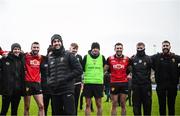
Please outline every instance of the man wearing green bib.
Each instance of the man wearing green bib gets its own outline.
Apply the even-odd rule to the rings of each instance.
[[[102,116],[102,112],[101,99],[103,96],[103,84],[104,70],[104,66],[106,63],[105,57],[104,56],[100,54],[100,47],[99,43],[95,42],[93,44],[92,42],[91,50],[89,50],[87,55],[84,56],[82,64],[84,72],[84,90],[83,88],[84,95],[86,99],[86,104],[85,115],[88,116],[90,115],[91,109],[91,98],[94,97],[95,99],[96,104],[97,108],[97,114],[98,116]]]

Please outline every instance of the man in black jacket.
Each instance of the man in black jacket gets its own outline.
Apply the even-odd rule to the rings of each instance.
[[[81,75],[76,78],[75,79],[75,85],[74,83],[75,87],[75,91],[74,95],[75,99],[75,113],[77,116],[78,106],[79,98],[81,90],[82,79],[82,75]],[[70,48],[69,52],[70,51],[74,56],[75,54],[75,56],[81,65],[82,65],[82,56],[78,54],[77,55],[78,49],[78,44],[76,43],[71,43]]]
[[[137,54],[131,58],[132,76],[132,86],[133,94],[132,92],[133,109],[134,115],[142,115],[141,110],[141,104],[143,107],[143,114],[146,115],[151,115],[152,96],[151,79],[150,80],[151,70],[152,62],[150,58],[150,57],[145,54],[145,44],[141,42],[139,42],[136,46]]]
[[[21,48],[20,44],[16,43],[15,43],[11,45],[11,50],[8,54],[7,57],[3,57],[0,61],[0,67],[2,76],[1,81],[2,86],[1,90],[2,96],[2,104],[1,115],[6,115],[10,104],[11,102],[11,115],[17,115],[18,108],[20,101],[22,94],[23,96],[24,80],[24,58],[22,54],[21,53]]]
[[[51,54],[49,54],[48,59],[48,68],[49,72],[47,82],[51,92],[52,96],[52,103],[53,107],[54,115],[75,115],[75,111],[74,92],[74,79],[79,76],[83,73],[82,68],[79,62],[74,55],[69,52],[65,51],[63,44],[63,42],[61,36],[57,34],[56,34],[52,36],[51,41],[52,49],[53,47]]]
[[[180,62],[180,56],[176,55],[175,54],[170,52],[170,50],[171,46],[169,41],[163,41],[162,44],[162,53],[158,53],[152,56],[153,68],[155,72],[155,80],[157,84],[156,90],[157,92],[159,105],[159,109],[160,115],[166,115],[166,102],[167,100],[168,108],[168,114],[171,115],[175,115],[175,102],[177,94],[177,86],[179,78],[179,70],[178,70]]]

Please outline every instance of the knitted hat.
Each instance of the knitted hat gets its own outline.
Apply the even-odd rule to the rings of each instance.
[[[15,47],[22,49],[21,48],[21,47],[19,43],[15,43],[11,45],[11,50],[12,52]]]
[[[95,48],[99,49],[100,51],[100,47],[99,43],[95,42],[93,42],[91,46],[91,50]]]
[[[59,39],[61,42],[62,44],[62,39],[60,35],[58,34],[54,34],[51,38],[51,45],[53,43],[54,39]]]

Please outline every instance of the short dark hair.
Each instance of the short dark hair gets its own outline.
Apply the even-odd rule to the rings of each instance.
[[[39,42],[34,42],[31,44],[31,48],[33,44],[38,44],[39,46]]]
[[[165,40],[161,43],[163,44],[164,43],[168,43],[170,46],[170,42],[167,40]]]
[[[123,44],[119,42],[115,44],[114,47],[114,48],[119,45],[123,46]]]
[[[137,46],[144,46],[145,48],[145,44],[143,42],[139,42],[138,41]]]
[[[78,47],[79,47],[77,43],[70,43],[72,44],[69,46],[75,47],[73,48],[78,49]]]

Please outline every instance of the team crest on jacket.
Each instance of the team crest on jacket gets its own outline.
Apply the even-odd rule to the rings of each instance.
[[[11,64],[9,62],[5,62],[7,63],[5,64],[9,66]]]
[[[29,91],[29,88],[27,86],[26,91]]]
[[[77,58],[78,61],[81,59]]]
[[[180,63],[178,63],[178,67],[180,67]]]
[[[60,62],[63,62],[64,58],[65,57],[61,57],[60,60]]]
[[[175,59],[173,58],[172,57],[172,62],[175,63]]]
[[[146,64],[148,63],[144,62],[144,66],[146,66]]]
[[[44,67],[48,67],[48,64],[44,64]]]
[[[141,58],[138,62],[141,63],[142,63],[142,62]]]
[[[53,61],[49,63],[51,64],[51,65],[55,63]]]

